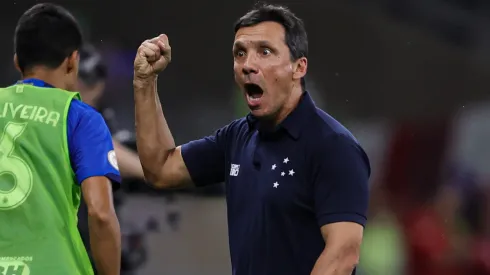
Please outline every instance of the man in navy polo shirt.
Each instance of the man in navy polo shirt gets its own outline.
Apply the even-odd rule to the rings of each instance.
[[[235,40],[233,48],[235,80],[241,89],[250,109],[250,114],[220,129],[213,135],[176,147],[162,112],[156,89],[157,74],[165,69],[171,58],[171,50],[167,36],[161,35],[142,44],[136,56],[134,81],[138,150],[147,179],[157,187],[164,188],[182,187],[191,184],[202,186],[226,181],[230,246],[233,275],[349,275],[355,273],[368,205],[368,180],[370,171],[368,158],[353,136],[338,122],[316,106],[306,91],[303,78],[307,70],[307,37],[302,21],[286,8],[270,5],[262,5],[240,18],[235,26]]]

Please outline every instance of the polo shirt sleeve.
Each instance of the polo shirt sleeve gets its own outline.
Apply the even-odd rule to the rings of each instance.
[[[212,135],[184,144],[181,148],[182,156],[193,182],[196,186],[201,187],[217,183],[222,183],[225,179],[225,151],[227,140],[229,126],[225,126],[217,131]]]
[[[327,138],[320,143],[315,150],[313,160],[313,172],[314,194],[316,216],[320,227],[327,224],[339,222],[353,222],[365,226],[367,219],[368,202],[369,198],[368,186],[368,182],[370,174],[370,166],[368,158],[364,151],[354,140],[342,135],[336,135]]]

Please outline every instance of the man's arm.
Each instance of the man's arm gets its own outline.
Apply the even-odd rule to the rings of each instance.
[[[145,179],[143,171],[138,154],[134,152],[130,149],[125,146],[115,139],[113,139],[113,142],[119,168],[123,177],[135,178],[144,180]]]
[[[135,79],[133,83],[134,87],[135,109],[136,135],[138,152],[145,177],[153,186],[161,188],[178,188],[188,186],[192,184],[192,180],[182,157],[181,148],[175,146],[174,140],[163,113],[157,92],[157,76],[146,79]]]
[[[104,275],[119,275],[121,263],[121,238],[120,227],[113,204],[112,185],[108,178],[101,176],[97,176],[88,178],[82,182],[82,190],[84,198],[88,211],[88,223],[90,238],[90,243],[92,254],[98,273]]]
[[[363,150],[353,141],[346,137],[338,135],[328,138],[325,144],[320,145],[313,160],[313,164],[315,207],[317,218],[325,243],[325,247],[313,268],[312,275],[351,275],[359,260],[359,254],[368,205],[368,183],[370,172],[369,161]]]
[[[168,40],[164,34],[143,43],[138,50],[134,63],[134,77],[133,81],[134,91],[137,146],[140,159],[146,179],[157,188],[178,188],[188,186],[193,183],[198,186],[214,183],[218,183],[224,180],[224,154],[222,138],[226,130],[219,130],[216,135],[188,143],[181,147],[176,147],[173,137],[164,116],[157,91],[157,75],[166,68],[171,58],[171,51]]]
[[[363,226],[356,223],[348,222],[338,222],[336,223],[328,224],[321,227],[322,235],[326,243],[325,249],[324,250],[318,259],[311,274],[312,275],[351,275],[359,260],[360,247],[362,240],[363,230]]]
[[[110,133],[101,115],[89,106],[77,100],[72,100],[68,114],[68,145],[72,167],[78,182],[81,186],[88,213],[88,223],[91,251],[99,274],[108,275],[119,275],[121,254],[121,240],[119,224],[113,205],[112,184],[119,185],[120,177],[117,162]]]

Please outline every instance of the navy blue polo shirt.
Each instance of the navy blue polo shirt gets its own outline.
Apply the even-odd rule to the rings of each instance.
[[[309,275],[315,263],[325,246],[320,227],[326,224],[345,221],[365,225],[368,205],[368,183],[370,168],[368,157],[350,132],[331,116],[316,107],[309,94],[305,92],[296,109],[275,129],[269,132],[260,131],[260,122],[250,115],[236,121],[218,130],[214,135],[182,145],[183,158],[195,185],[200,186],[226,181],[229,238],[233,275]]]

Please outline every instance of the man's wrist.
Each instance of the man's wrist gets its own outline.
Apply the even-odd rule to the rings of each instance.
[[[154,75],[145,77],[139,77],[135,75],[133,79],[133,86],[136,88],[144,88],[155,84],[158,78],[158,75]]]

